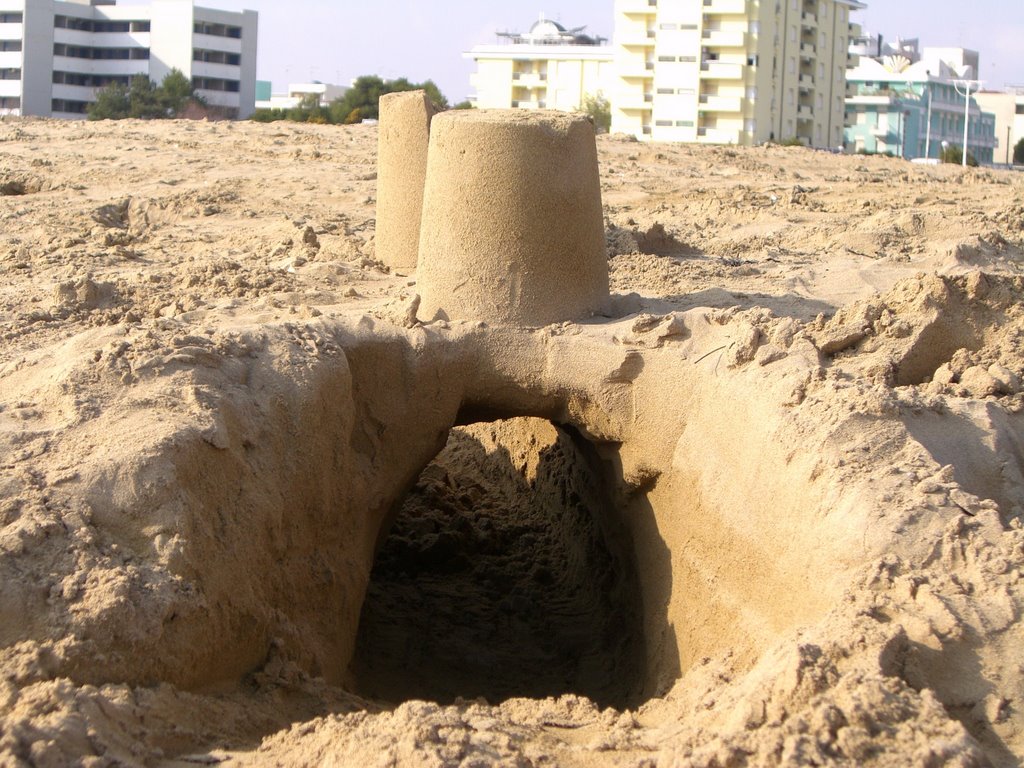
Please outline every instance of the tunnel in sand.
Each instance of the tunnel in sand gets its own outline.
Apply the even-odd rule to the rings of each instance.
[[[350,676],[360,694],[395,702],[415,698],[444,702],[481,697],[493,702],[517,696],[541,697],[572,693],[588,696],[600,704],[623,707],[633,702],[644,684],[644,650],[640,596],[631,540],[606,488],[605,468],[589,444],[577,434],[541,419],[519,418],[453,428],[442,452],[423,470],[379,546],[361,616]]]

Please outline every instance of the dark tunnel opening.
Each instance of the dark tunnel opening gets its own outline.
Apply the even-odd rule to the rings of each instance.
[[[592,446],[578,434],[533,417],[454,427],[443,450],[421,473],[378,552],[363,607],[350,676],[359,694],[393,703],[417,698],[445,703],[481,697],[492,703],[513,697],[539,698],[570,693],[587,696],[602,706],[626,707],[636,702],[645,674],[642,605],[630,533],[613,504],[606,470]]]

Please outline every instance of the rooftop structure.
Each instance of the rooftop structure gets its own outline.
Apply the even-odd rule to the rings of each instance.
[[[343,97],[350,88],[343,86],[315,81],[307,83],[290,83],[285,93],[274,94],[270,92],[271,86],[265,81],[259,81],[266,84],[258,95],[264,97],[256,99],[255,108],[260,109],[291,109],[297,107],[306,100],[316,98],[318,106],[327,107],[334,100]]]
[[[542,15],[527,33],[503,32],[497,34],[504,42],[494,45],[478,45],[463,56],[476,61],[477,71],[470,79],[476,91],[469,98],[477,106],[483,108],[547,108],[569,111],[581,109],[586,97],[610,93],[612,82],[613,52],[604,38],[582,34],[585,27],[568,29]]]
[[[173,68],[183,72],[210,106],[227,117],[247,117],[254,109],[258,14],[252,11],[237,13],[193,6],[192,0],[152,0],[151,4],[118,6],[111,0],[0,0],[0,114],[83,118],[98,89],[114,83],[127,84],[133,76],[142,74],[159,83]]]

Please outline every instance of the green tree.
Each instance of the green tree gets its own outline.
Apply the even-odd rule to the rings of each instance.
[[[472,102],[468,100],[464,100],[453,105],[450,109],[457,110],[466,110],[475,108]]]
[[[611,106],[609,101],[600,91],[595,95],[586,94],[583,99],[583,111],[592,118],[597,133],[606,133],[610,130],[611,122]]]
[[[95,102],[89,105],[87,112],[88,120],[118,120],[128,117],[130,108],[128,88],[122,84],[115,82],[99,90]]]
[[[1015,145],[1013,152],[1013,157],[1012,162],[1015,164],[1024,164],[1024,137]]]
[[[940,159],[942,163],[958,164],[962,164],[963,156],[961,147],[957,145],[949,145],[941,150]],[[972,153],[968,150],[967,157],[967,165],[973,167],[978,166],[978,162]]]
[[[333,101],[329,108],[328,121],[332,123],[352,123],[367,119],[377,119],[379,115],[379,98],[385,94],[415,90],[424,90],[427,96],[438,110],[448,109],[448,102],[435,83],[430,80],[414,84],[404,77],[393,80],[385,80],[376,75],[365,75],[356,79],[351,88],[341,97]]]
[[[181,70],[174,67],[164,78],[159,87],[158,100],[167,117],[176,117],[184,111],[190,101],[197,100],[193,84]]]
[[[158,88],[147,75],[141,74],[132,77],[129,88],[129,117],[140,119],[152,119],[165,117]]]

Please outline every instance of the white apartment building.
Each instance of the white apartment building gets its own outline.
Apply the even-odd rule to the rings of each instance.
[[[319,106],[328,107],[332,101],[343,97],[350,87],[313,81],[309,83],[290,83],[287,88],[287,92],[282,94],[272,94],[267,98],[258,98],[255,104],[257,109],[293,109],[312,97],[316,97]]]
[[[998,163],[1011,164],[1013,159],[1013,150],[1017,143],[1024,139],[1024,87],[1016,87],[1004,92],[983,91],[975,95],[975,99],[981,109],[996,116],[995,135],[997,143],[994,153],[994,162]]]
[[[479,45],[463,55],[476,61],[477,70],[470,78],[476,92],[469,99],[479,108],[546,108],[570,111],[582,108],[585,97],[601,95],[609,97],[614,81],[613,71],[614,57],[613,51],[602,38],[585,35],[582,27],[570,30],[542,15],[527,33],[498,33],[506,42],[493,45]]]
[[[649,140],[751,145],[770,140],[783,141],[795,138],[810,146],[835,147],[843,144],[845,81],[850,37],[856,30],[850,25],[850,11],[867,7],[856,0],[615,0],[615,53],[616,85],[612,93],[612,130]]]
[[[154,0],[148,5],[115,5],[114,0],[0,0],[0,114],[83,118],[98,89],[117,81],[126,85],[134,75],[145,74],[158,83],[175,67],[189,77],[207,103],[229,117],[247,118],[254,110],[257,39],[257,14],[251,10],[239,13],[196,7],[191,0]]]

